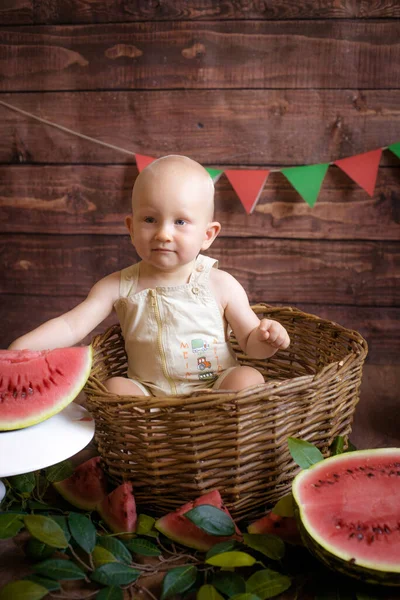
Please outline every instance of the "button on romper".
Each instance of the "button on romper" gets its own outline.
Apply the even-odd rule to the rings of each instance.
[[[187,284],[136,291],[139,276],[140,262],[121,271],[120,288],[120,297],[114,305],[121,327],[128,359],[128,376],[142,389],[144,394],[158,396],[174,394],[188,394],[197,389],[218,388],[227,372],[239,364],[228,340],[229,334],[229,327],[224,320],[209,284],[210,269],[218,266],[218,261],[200,254],[196,260],[194,269]]]

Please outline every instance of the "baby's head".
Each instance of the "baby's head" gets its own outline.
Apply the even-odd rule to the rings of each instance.
[[[206,214],[208,219],[212,220],[214,212],[214,185],[210,176],[203,166],[188,157],[177,155],[168,155],[152,162],[140,173],[135,182],[132,193],[132,213],[136,204],[142,199],[143,195],[151,192],[156,194],[163,193],[172,194],[175,200],[179,192],[183,192],[178,200],[187,205],[191,204],[194,208],[196,203],[200,203],[202,212]]]
[[[162,247],[165,251],[165,259],[173,259],[168,254],[169,247],[179,257],[181,262],[189,258],[188,262],[201,251],[208,248],[220,231],[220,224],[212,221],[214,210],[214,185],[208,172],[198,163],[184,156],[170,155],[156,160],[146,167],[137,177],[132,193],[132,217],[127,217],[126,222],[136,249],[143,260],[148,260],[149,256],[158,252],[152,248]],[[150,248],[150,255],[145,252],[146,246]],[[160,250],[160,256],[164,250]]]

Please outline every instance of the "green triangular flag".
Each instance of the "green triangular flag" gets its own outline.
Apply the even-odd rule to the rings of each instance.
[[[399,158],[400,158],[400,142],[396,143],[395,143],[389,146],[388,149],[392,152]]]
[[[330,163],[321,164],[281,169],[281,171],[296,190],[303,198],[310,207],[313,207],[316,202],[321,186]]]
[[[209,168],[205,167],[205,168],[211,177],[214,183],[215,184],[223,173],[223,170],[213,169],[215,168]]]

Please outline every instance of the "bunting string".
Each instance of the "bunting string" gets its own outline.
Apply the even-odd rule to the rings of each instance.
[[[275,172],[281,172],[293,187],[310,207],[314,206],[316,202],[329,166],[335,165],[363,189],[372,197],[374,193],[381,155],[384,150],[389,150],[400,160],[400,141],[389,145],[367,152],[330,162],[312,165],[264,169],[219,169],[211,167],[205,167],[215,184],[224,173],[247,213],[251,214],[254,210],[270,173]],[[140,172],[157,158],[137,153],[97,139],[35,115],[16,106],[0,100],[0,105],[45,124],[75,136],[97,144],[135,157],[137,167]]]

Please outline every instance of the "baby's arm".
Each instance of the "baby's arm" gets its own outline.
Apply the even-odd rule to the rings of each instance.
[[[37,328],[15,340],[8,349],[20,349],[41,350],[72,346],[78,343],[111,313],[115,301],[119,295],[119,285],[120,273],[116,272],[104,278],[95,284],[84,301],[68,312],[44,323]]]
[[[278,350],[288,348],[290,340],[286,329],[275,320],[265,319],[260,320],[251,308],[245,291],[238,281],[226,272],[212,270],[212,283],[217,298],[220,302],[226,318],[233,331],[241,349],[249,356],[253,358],[267,358],[275,354]]]

